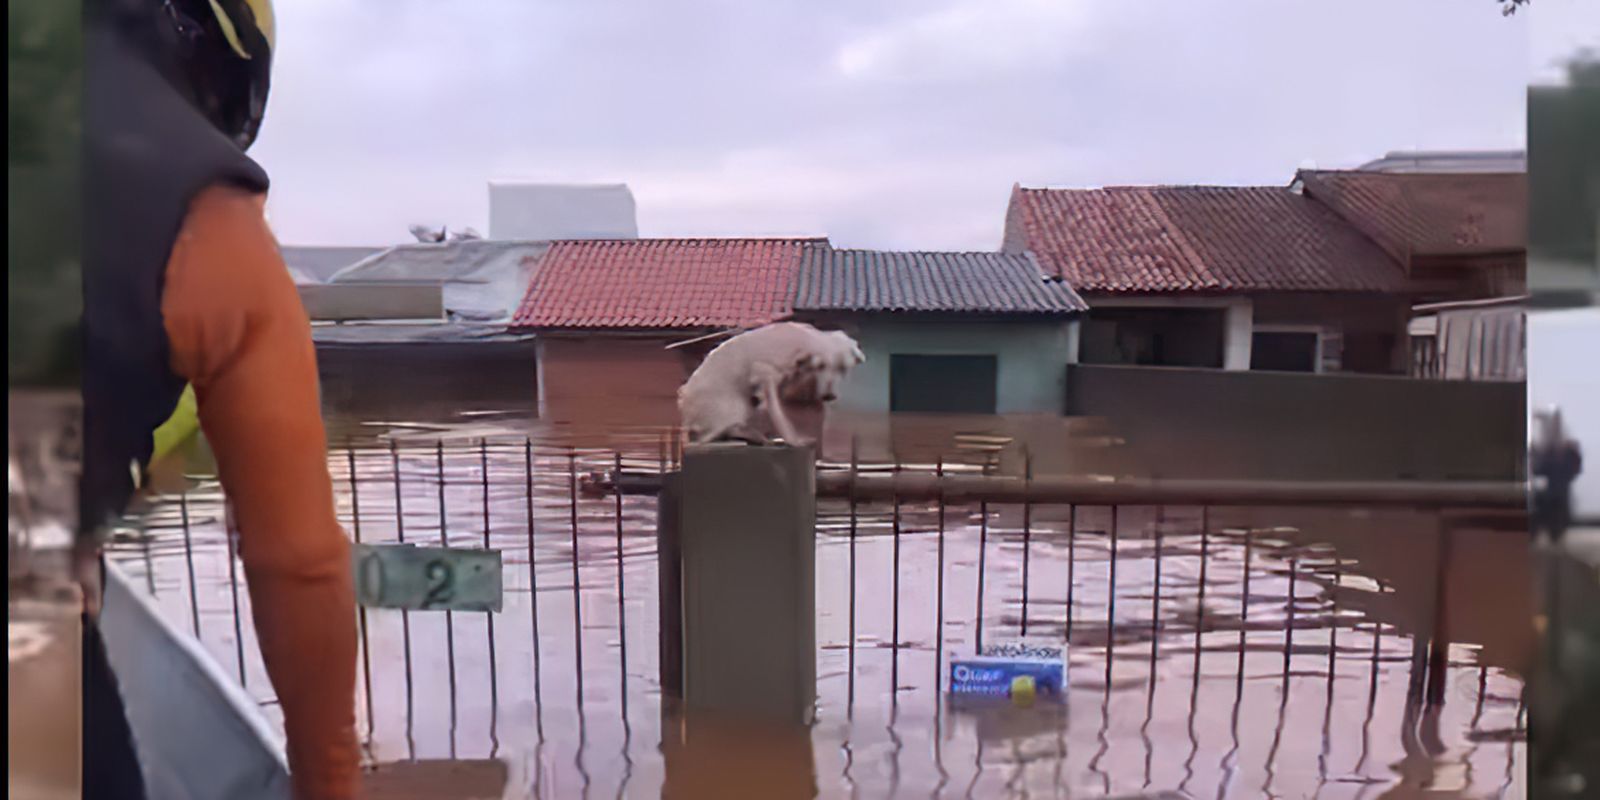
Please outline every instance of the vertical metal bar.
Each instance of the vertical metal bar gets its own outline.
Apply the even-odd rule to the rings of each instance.
[[[414,759],[416,754],[414,735],[414,675],[408,610],[402,608],[401,613],[404,672],[406,691],[406,732],[409,756]],[[404,514],[402,484],[402,473],[397,441],[391,440],[390,449],[394,483],[396,534],[397,543],[405,544]]]
[[[450,707],[450,728],[451,758],[456,756],[456,736],[458,724],[458,695],[453,625],[453,611],[445,609],[445,620],[447,643],[447,661]],[[446,478],[444,464],[444,445],[442,439],[436,442],[439,534],[441,546],[449,548],[446,496]]]
[[[1430,660],[1428,672],[1428,705],[1441,707],[1445,702],[1449,668],[1449,619],[1447,601],[1453,546],[1453,527],[1441,511],[1439,517],[1436,544],[1435,594],[1433,605],[1433,625]]]
[[[1159,654],[1159,633],[1161,628],[1160,613],[1163,561],[1165,506],[1158,506],[1154,532],[1154,568],[1151,619],[1151,676],[1152,692],[1155,678],[1155,667]]]
[[[224,528],[228,562],[230,587],[238,673],[241,687],[247,687],[238,582],[236,558],[236,541],[237,533],[232,523],[232,515],[228,510],[229,501],[224,493],[223,501],[224,509]]]
[[[621,707],[622,719],[625,730],[629,730],[628,712],[626,615],[625,610],[623,494],[619,487],[615,494],[615,516],[617,559],[617,583],[621,681]],[[620,478],[623,467],[621,452],[614,453],[615,473]],[[627,758],[627,750],[623,754]]]
[[[569,513],[572,555],[573,609],[577,702],[580,710],[580,724],[582,721],[581,712],[584,692],[580,571],[579,566],[579,529],[578,484],[575,448],[569,447],[568,454]]]
[[[1324,721],[1322,731],[1322,748],[1319,755],[1319,787],[1326,784],[1329,771],[1328,766],[1328,757],[1331,750],[1332,737],[1331,733],[1332,709],[1334,705],[1337,649],[1337,633],[1339,622],[1338,589],[1342,572],[1342,560],[1336,552],[1334,558],[1332,578],[1332,590],[1330,594],[1331,609],[1329,654]]]
[[[1107,605],[1105,679],[1108,693],[1110,692],[1113,675],[1114,646],[1116,637],[1115,616],[1117,585],[1118,533],[1119,506],[1112,505],[1110,509],[1110,523],[1108,532],[1109,542],[1109,563]]]
[[[193,629],[197,641],[201,638],[197,584],[194,566],[192,535],[187,496],[189,490],[185,489],[179,494],[181,522],[190,595]]]
[[[1244,547],[1242,567],[1243,571],[1239,633],[1238,656],[1238,677],[1241,682],[1243,678],[1246,656],[1246,646],[1249,626],[1248,615],[1250,602],[1251,562],[1253,539],[1253,529],[1246,527],[1244,534]]]
[[[983,651],[984,613],[986,557],[989,517],[987,501],[980,501],[979,507],[980,515],[980,546],[977,571],[976,598],[976,617],[975,640],[976,649],[980,655]]]
[[[940,696],[939,688],[942,684],[942,672],[943,666],[942,651],[945,596],[944,582],[945,564],[946,504],[942,487],[937,502],[937,546],[938,568],[936,574],[936,615],[935,636],[936,656],[935,660],[934,693],[935,699]],[[936,475],[942,479],[944,473],[943,458],[941,453],[936,464]]]
[[[1193,765],[1199,751],[1199,739],[1195,725],[1197,713],[1199,688],[1202,671],[1203,637],[1205,626],[1205,599],[1207,584],[1207,573],[1209,541],[1208,534],[1208,507],[1200,507],[1200,564],[1197,593],[1196,619],[1194,629],[1194,655],[1191,680],[1190,707],[1187,722],[1187,729],[1191,745],[1190,751],[1185,763],[1185,777],[1178,787],[1179,793],[1186,793],[1189,781],[1193,779],[1194,772]]]
[[[1370,753],[1370,728],[1374,718],[1379,682],[1382,630],[1382,622],[1373,620],[1373,645],[1370,662],[1369,695],[1361,736],[1362,745],[1358,759],[1353,770],[1359,775]]]
[[[1342,581],[1342,558],[1336,553],[1334,558],[1331,600],[1331,610],[1332,618],[1330,626],[1329,667],[1329,679],[1330,685],[1335,676],[1337,664],[1338,644],[1338,639],[1337,635],[1340,624],[1341,610],[1339,604],[1339,591]]]
[[[898,658],[900,643],[900,573],[901,551],[901,501],[897,491],[893,498],[892,527],[892,622],[891,645],[891,706],[897,708],[898,686]],[[894,460],[893,470],[897,477],[902,468],[897,455]]]
[[[1070,643],[1072,634],[1074,615],[1076,548],[1076,519],[1077,505],[1069,505],[1068,538],[1068,554],[1067,577],[1068,583],[1066,601],[1065,624],[1065,640]]]
[[[1025,493],[1023,508],[1023,556],[1022,579],[1022,597],[1020,627],[1021,637],[1027,637],[1029,616],[1029,600],[1032,502]],[[1033,478],[1033,469],[1031,451],[1024,445],[1024,473],[1025,483],[1030,486]]]
[[[1286,611],[1286,617],[1283,667],[1286,692],[1290,674],[1296,616],[1298,563],[1298,554],[1292,551],[1289,560],[1289,574],[1288,597]]]
[[[358,605],[358,622],[362,667],[363,688],[368,739],[370,742],[375,730],[373,700],[371,684],[370,647],[367,611],[365,605]],[[352,446],[346,445],[352,508],[352,533],[355,544],[362,543],[356,456]]]
[[[490,693],[490,719],[491,739],[497,749],[498,741],[494,734],[497,722],[498,708],[498,690],[496,644],[494,613],[486,610],[485,615],[489,667]],[[483,526],[483,545],[485,550],[492,550],[492,528],[490,508],[490,488],[487,438],[480,438],[480,460]]]
[[[848,603],[849,609],[847,655],[848,662],[847,675],[847,712],[853,712],[853,704],[855,693],[856,607],[856,576],[858,517],[857,500],[855,491],[859,468],[858,438],[852,435],[850,468],[851,490],[848,502],[849,510],[849,576]]]
[[[531,438],[525,438],[525,501],[530,591],[530,609],[533,661],[533,682],[536,718],[536,730],[541,742],[543,738],[542,715],[542,682],[541,678],[538,591],[536,549],[536,533],[534,491],[534,458]]]

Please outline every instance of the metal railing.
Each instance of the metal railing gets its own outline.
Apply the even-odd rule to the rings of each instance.
[[[1500,708],[1516,680],[1478,663],[1443,640],[1442,613],[1434,614],[1436,630],[1407,633],[1401,625],[1340,604],[1338,588],[1361,567],[1327,546],[1294,544],[1281,531],[1216,523],[1214,507],[1279,505],[1521,508],[1520,487],[1496,484],[1324,485],[1085,480],[1040,476],[1005,477],[937,463],[829,466],[818,473],[818,576],[847,591],[818,593],[818,616],[843,623],[819,626],[820,657],[839,669],[819,669],[819,703],[850,718],[863,703],[891,710],[930,701],[936,731],[946,725],[939,688],[948,653],[1012,637],[1054,639],[1072,647],[1073,691],[1101,694],[1100,757],[1081,767],[1113,784],[1113,771],[1103,760],[1113,722],[1112,698],[1142,676],[1147,694],[1142,740],[1154,752],[1147,729],[1166,709],[1154,699],[1172,683],[1159,675],[1184,652],[1193,651],[1188,723],[1194,741],[1188,767],[1203,748],[1194,724],[1219,658],[1230,660],[1234,710],[1217,769],[1240,770],[1240,707],[1266,656],[1276,661],[1283,692],[1275,739],[1282,737],[1291,686],[1309,668],[1327,683],[1321,780],[1328,780],[1335,704],[1365,703],[1359,771],[1373,765],[1364,750],[1383,693],[1380,677],[1393,662],[1407,665],[1404,707],[1423,717],[1444,703],[1452,677],[1470,671],[1477,686],[1471,728]],[[596,710],[620,721],[622,757],[631,776],[633,728],[654,717],[638,710],[660,707],[658,651],[647,645],[661,630],[656,572],[654,476],[675,468],[679,457],[667,440],[622,452],[553,446],[526,439],[475,439],[341,449],[330,457],[342,520],[355,541],[493,548],[505,554],[508,602],[503,613],[360,610],[359,725],[380,759],[444,750],[457,759],[462,736],[493,758],[502,752],[502,728],[531,729],[512,738],[545,742],[547,705],[576,727],[577,769],[586,785],[595,777],[585,760]],[[147,589],[220,658],[233,661],[238,680],[272,715],[275,706],[257,650],[233,532],[222,530],[224,500],[215,484],[204,484],[157,508],[145,538],[119,545],[117,559],[144,568]],[[1507,726],[1507,758],[1514,760],[1524,720],[1519,696]],[[1365,698],[1338,697],[1358,661],[1366,666]],[[570,696],[553,700],[551,677],[574,688]]]

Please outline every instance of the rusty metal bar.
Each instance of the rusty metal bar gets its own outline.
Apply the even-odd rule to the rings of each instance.
[[[485,614],[490,688],[490,722],[491,738],[497,749],[498,741],[494,734],[498,717],[498,689],[496,643],[494,620],[494,612],[486,610]],[[490,508],[490,489],[487,438],[480,438],[480,457],[484,550],[492,550],[492,528]]]
[[[581,587],[579,538],[578,477],[575,448],[568,447],[568,457],[569,513],[570,517],[572,557],[574,655],[577,701],[580,717],[580,732],[586,724],[582,716],[584,690],[583,669],[583,633],[581,603]]]
[[[989,517],[988,502],[984,500],[979,502],[980,524],[979,549],[977,570],[975,643],[977,652],[981,653],[983,649],[985,584],[987,543],[989,526]]]
[[[181,521],[191,606],[193,628],[196,640],[201,639],[197,584],[194,566],[191,524],[188,509],[187,488],[180,493],[179,498]]]
[[[416,755],[414,732],[414,674],[408,609],[401,609],[402,637],[406,694],[406,734],[409,756],[414,759]],[[396,533],[397,543],[405,544],[404,513],[402,487],[402,474],[398,443],[391,439],[390,450],[394,482]]]
[[[891,656],[891,706],[896,708],[898,696],[898,659],[900,643],[900,581],[902,514],[901,499],[897,496],[893,499],[892,522],[892,607]],[[897,474],[901,468],[897,458],[893,469]]]
[[[627,646],[624,577],[624,544],[623,497],[621,493],[616,493],[614,506],[617,564],[617,603],[620,647],[619,664],[621,673],[620,690],[620,698],[622,721],[625,730],[631,737],[631,730],[628,718],[627,663]],[[618,451],[613,453],[616,471],[620,474],[622,470],[622,454]],[[625,759],[629,758],[625,748],[623,752]]]
[[[992,475],[934,475],[923,473],[851,476],[832,472],[821,472],[815,481],[819,497],[877,500],[898,496],[905,500],[932,500],[943,496],[952,502],[1045,503],[1100,505],[1314,506],[1393,506],[1423,508],[1468,507],[1519,509],[1526,506],[1525,486],[1512,482],[1438,482],[1404,481],[1373,482],[1239,481],[1146,479],[1099,480],[1059,476],[1026,478]]]
[[[358,604],[358,624],[361,649],[362,673],[368,741],[372,740],[375,730],[373,702],[371,682],[370,646],[367,611],[366,606]],[[358,544],[362,542],[356,456],[352,446],[346,445],[352,508],[352,533],[354,542]]]
[[[238,672],[241,687],[247,688],[245,661],[237,568],[237,533],[232,523],[232,516],[228,508],[229,501],[224,494],[223,502],[225,539],[227,546],[227,554],[234,629]]]
[[[937,503],[937,546],[938,568],[936,574],[937,591],[936,604],[935,644],[936,651],[934,683],[935,697],[939,696],[939,689],[942,679],[942,649],[944,621],[945,590],[944,586],[945,560],[946,506],[942,496]],[[944,471],[943,456],[940,454],[936,467],[937,475],[942,476]]]
[[[530,608],[533,662],[533,684],[535,707],[536,730],[541,741],[543,740],[542,710],[542,697],[536,547],[535,535],[534,472],[534,458],[531,438],[525,438],[524,446],[525,464],[525,497],[528,555],[528,567],[530,575]]]
[[[1023,547],[1020,635],[1025,638],[1028,634],[1031,541],[1032,535],[1032,503],[1025,498],[1022,511],[1023,515],[1022,525]],[[1033,476],[1031,452],[1024,447],[1024,479],[1027,486],[1031,487]]]
[[[847,678],[847,711],[853,711],[855,693],[856,605],[856,582],[858,519],[857,497],[853,489],[859,477],[858,439],[852,436],[849,478],[851,491],[846,496],[849,502],[849,611],[847,657],[848,661]]]
[[[458,722],[458,690],[453,620],[453,612],[446,607],[444,614],[445,620],[450,708],[450,746],[452,759],[456,756]],[[442,439],[436,442],[439,533],[441,547],[449,548],[446,496],[446,477],[444,459],[444,443]]]
[[[1067,590],[1066,602],[1064,640],[1070,644],[1073,627],[1074,611],[1076,548],[1076,537],[1077,505],[1069,505],[1068,538]]]

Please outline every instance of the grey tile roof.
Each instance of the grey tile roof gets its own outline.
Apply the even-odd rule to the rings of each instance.
[[[1088,306],[1066,282],[1047,276],[1031,254],[986,252],[898,252],[811,247],[796,280],[795,311],[833,311],[1061,315],[1086,310]]]

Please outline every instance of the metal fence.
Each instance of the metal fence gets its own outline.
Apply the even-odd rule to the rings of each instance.
[[[948,723],[939,688],[949,653],[1014,638],[1063,642],[1071,648],[1072,691],[1101,695],[1098,755],[1082,766],[1111,787],[1115,770],[1104,762],[1115,717],[1113,699],[1143,689],[1144,782],[1155,768],[1149,727],[1182,709],[1192,745],[1189,774],[1202,747],[1195,720],[1220,681],[1234,686],[1229,723],[1215,719],[1219,772],[1241,770],[1240,721],[1249,686],[1275,679],[1282,698],[1265,767],[1270,784],[1292,697],[1310,681],[1325,687],[1317,770],[1327,782],[1338,737],[1336,706],[1365,707],[1356,772],[1383,764],[1369,756],[1369,729],[1384,713],[1389,669],[1404,670],[1404,724],[1439,718],[1452,686],[1460,685],[1470,715],[1453,721],[1471,743],[1470,765],[1494,736],[1504,739],[1507,789],[1524,724],[1519,682],[1444,639],[1442,595],[1433,599],[1432,631],[1342,604],[1342,587],[1359,574],[1361,566],[1327,545],[1299,542],[1284,529],[1219,522],[1220,510],[1196,501],[1164,506],[1024,476],[999,478],[980,465],[830,463],[818,474],[819,704],[852,720],[861,706],[889,710],[891,735],[903,704],[929,710],[936,731]],[[680,461],[668,439],[618,452],[491,438],[401,443],[336,451],[330,459],[342,519],[355,542],[493,548],[504,554],[507,601],[502,613],[360,610],[359,724],[377,760],[441,753],[501,756],[504,740],[545,743],[547,709],[559,715],[557,738],[577,737],[575,767],[585,786],[610,769],[632,775],[634,729],[659,730],[661,705],[653,479]],[[156,507],[144,538],[119,545],[116,558],[143,567],[149,591],[233,670],[271,717],[277,711],[255,643],[235,532],[225,530],[224,497],[207,482]],[[584,749],[616,737],[623,766],[590,769]],[[1448,528],[1439,528],[1433,587],[1437,595],[1450,561]],[[595,736],[596,713],[620,721],[620,730]],[[845,735],[844,779],[851,781],[850,733]],[[1175,696],[1181,676],[1189,679],[1187,707]],[[939,774],[947,767],[935,743]]]

